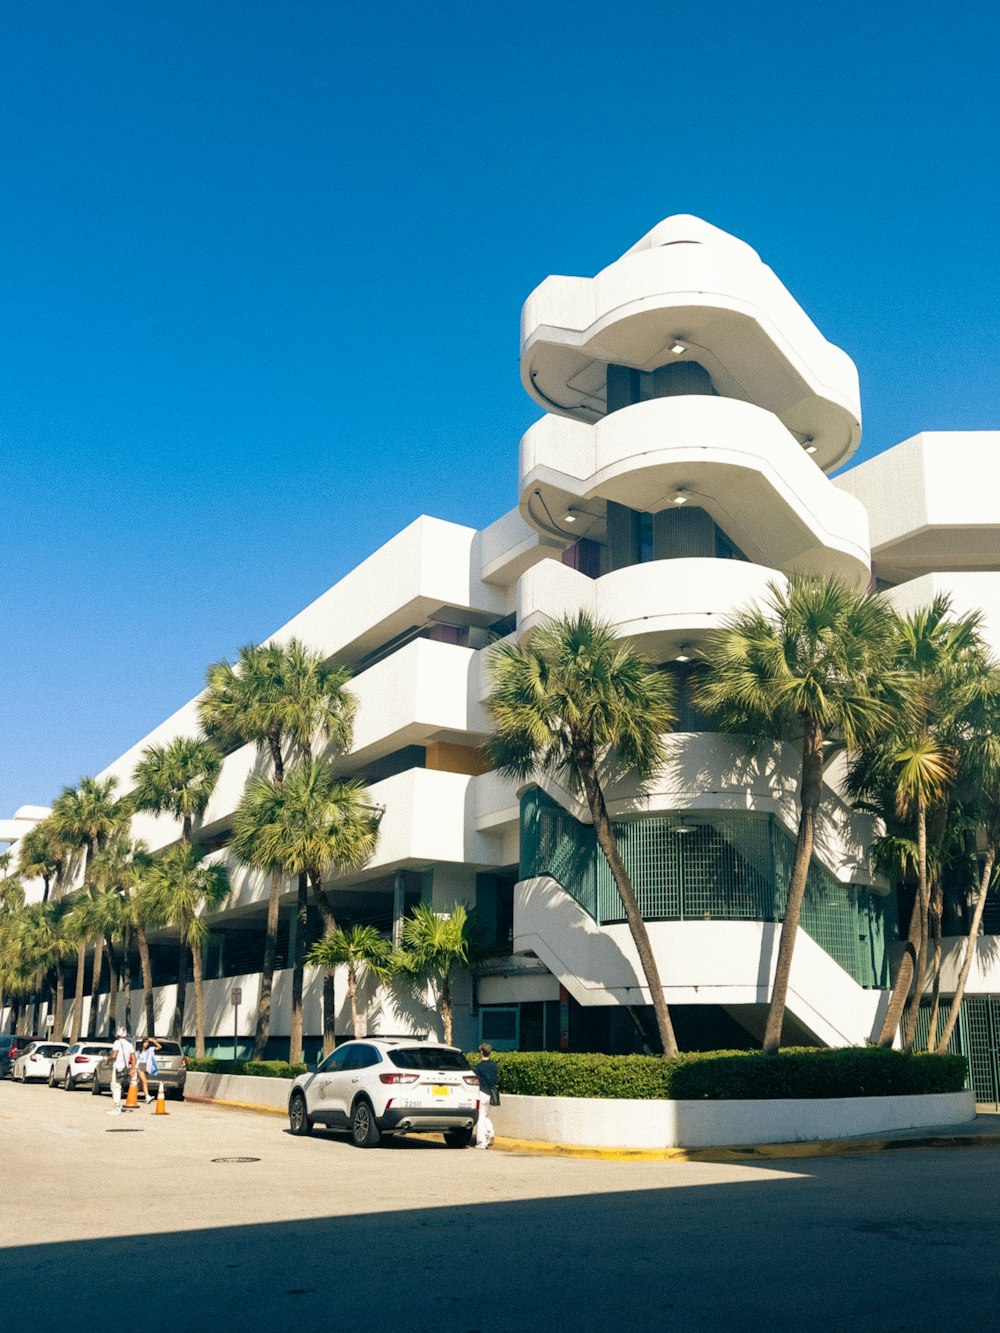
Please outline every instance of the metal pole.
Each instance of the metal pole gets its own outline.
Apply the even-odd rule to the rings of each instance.
[[[236,1061],[237,1057],[237,1044],[238,1022],[238,1014],[239,1006],[237,1003],[234,1007],[234,1024],[233,1047],[233,1060]]]

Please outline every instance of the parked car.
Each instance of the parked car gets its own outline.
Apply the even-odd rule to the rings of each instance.
[[[178,1041],[159,1038],[161,1048],[156,1051],[157,1073],[149,1078],[150,1091],[155,1097],[160,1081],[163,1083],[165,1096],[183,1100],[187,1068],[187,1060]],[[110,1090],[112,1063],[111,1058],[100,1061],[92,1086],[93,1095],[100,1095]],[[127,1084],[127,1076],[120,1081]]]
[[[36,1036],[19,1036],[12,1034],[6,1034],[0,1037],[0,1079],[12,1072],[13,1063],[22,1052],[32,1043],[41,1040]]]
[[[478,1113],[478,1081],[460,1049],[406,1039],[381,1039],[347,1041],[322,1061],[315,1072],[299,1076],[293,1084],[288,1103],[291,1134],[308,1135],[316,1124],[350,1131],[353,1142],[360,1147],[376,1147],[384,1134],[442,1132],[449,1146],[460,1149],[470,1144]]]
[[[69,1049],[67,1043],[38,1040],[30,1044],[13,1062],[12,1075],[15,1080],[23,1083],[29,1080],[47,1079],[50,1073],[53,1058]]]
[[[49,1088],[54,1087],[58,1084],[68,1091],[72,1091],[82,1084],[88,1084],[92,1082],[97,1065],[112,1048],[112,1042],[76,1041],[53,1059],[48,1078]]]

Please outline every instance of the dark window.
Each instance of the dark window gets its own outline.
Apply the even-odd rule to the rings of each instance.
[[[165,1055],[182,1055],[183,1051],[179,1043],[174,1041],[160,1040],[160,1049],[159,1053]]]
[[[359,1045],[350,1049],[350,1057],[344,1068],[351,1071],[369,1068],[381,1062],[381,1056],[375,1048],[367,1045]]]
[[[318,1073],[328,1073],[341,1072],[344,1067],[346,1058],[350,1055],[353,1048],[347,1047],[342,1047],[329,1054],[318,1067]]]
[[[462,1052],[446,1048],[421,1046],[417,1047],[393,1049],[387,1052],[389,1061],[398,1068],[420,1070],[465,1070],[470,1068]]]
[[[518,1010],[512,1007],[496,1008],[484,1007],[481,1012],[481,1028],[483,1040],[511,1042],[516,1041],[518,1032]]]

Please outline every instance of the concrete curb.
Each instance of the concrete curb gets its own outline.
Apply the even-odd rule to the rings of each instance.
[[[188,1102],[244,1110],[259,1113],[284,1117],[288,1114],[287,1109],[246,1102],[206,1097],[185,1093],[185,1101]]]
[[[562,1145],[537,1141],[496,1138],[493,1146],[502,1151],[525,1155],[538,1155],[603,1160],[659,1162],[703,1162],[726,1163],[821,1157],[851,1156],[903,1149],[954,1148],[967,1147],[1000,1148],[1000,1134],[963,1135],[944,1134],[936,1135],[893,1138],[874,1138],[850,1140],[821,1140],[757,1145],[651,1150],[596,1148],[579,1145]]]

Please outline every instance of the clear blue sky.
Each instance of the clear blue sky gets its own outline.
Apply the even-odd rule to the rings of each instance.
[[[205,664],[267,635],[421,511],[480,527],[514,504],[518,437],[537,414],[517,379],[518,320],[521,301],[547,273],[594,274],[665,215],[691,211],[750,242],[861,371],[866,457],[922,429],[1000,428],[997,48],[1000,26],[993,4],[875,1],[699,4],[513,3],[238,0],[171,4],[21,0],[0,10],[0,446],[3,462],[0,816],[101,768],[200,688]]]

